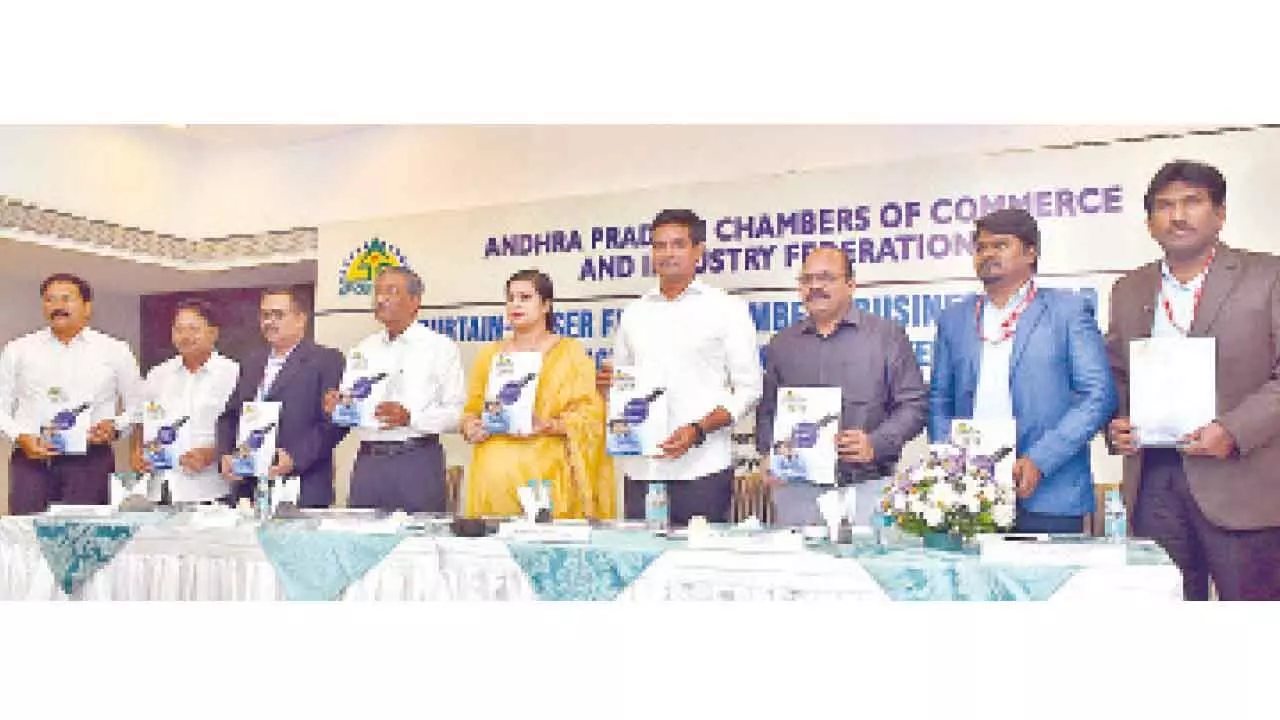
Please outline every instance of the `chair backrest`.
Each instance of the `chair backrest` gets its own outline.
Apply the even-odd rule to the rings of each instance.
[[[761,522],[766,524],[772,521],[773,514],[771,493],[769,487],[764,483],[760,472],[747,472],[735,474],[733,495],[732,516],[732,522],[740,522],[753,515]]]
[[[461,515],[463,510],[460,506],[461,496],[461,488],[465,469],[457,464],[446,468],[445,480],[446,511],[455,515]]]

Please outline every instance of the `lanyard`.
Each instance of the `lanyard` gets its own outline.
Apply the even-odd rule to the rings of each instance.
[[[1020,316],[1027,308],[1034,299],[1037,291],[1034,281],[1030,281],[1030,287],[1023,299],[1004,321],[999,326],[1000,335],[992,340],[985,336],[982,320],[982,314],[983,306],[986,301],[985,297],[980,298],[975,308],[975,319],[979,336],[982,342],[989,342],[993,344],[1000,344],[1012,337],[1016,329],[1016,324]]]
[[[1161,284],[1160,297],[1163,309],[1170,324],[1184,336],[1189,335],[1190,325],[1194,323],[1202,297],[1204,284],[1208,270],[1212,263],[1216,254],[1216,247],[1211,252],[1204,268],[1198,276],[1199,282],[1194,292],[1191,316],[1191,322],[1185,328],[1176,321],[1170,301],[1164,290],[1164,283]]]

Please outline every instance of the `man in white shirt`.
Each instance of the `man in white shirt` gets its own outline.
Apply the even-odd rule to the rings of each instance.
[[[624,510],[627,518],[643,518],[648,482],[664,482],[668,488],[669,520],[673,526],[686,525],[692,516],[703,516],[712,523],[729,521],[733,489],[732,426],[753,409],[763,390],[756,329],[745,302],[696,279],[697,268],[705,250],[706,222],[690,210],[662,210],[651,224],[651,255],[660,284],[631,303],[622,315],[615,345],[614,360],[603,364],[596,385],[607,396],[613,365],[638,367],[644,374],[659,377],[667,388],[670,435],[662,444],[663,456],[625,462],[628,478],[624,485]]]
[[[44,512],[51,503],[106,505],[109,501],[109,475],[116,470],[111,444],[120,434],[116,421],[125,409],[134,407],[142,384],[137,361],[126,343],[88,327],[92,312],[92,289],[88,282],[74,275],[59,272],[46,278],[40,285],[43,311],[50,326],[10,341],[0,353],[0,431],[14,443],[9,472],[9,512],[16,515]],[[87,428],[87,449],[59,453],[41,434],[60,412],[81,409],[74,426]]]
[[[373,312],[384,329],[363,339],[348,353],[342,387],[347,390],[356,380],[382,377],[371,387],[367,401],[375,403],[374,416],[379,427],[355,427],[360,444],[350,483],[349,507],[441,513],[446,512],[445,461],[439,434],[457,431],[465,400],[464,374],[459,349],[452,340],[416,322],[424,288],[420,276],[405,267],[383,266],[375,280]],[[324,396],[324,412],[332,418],[341,396],[335,389]]]
[[[172,325],[172,341],[179,354],[154,367],[146,376],[141,407],[134,409],[132,466],[137,473],[156,473],[172,502],[201,502],[218,500],[228,494],[229,484],[220,476],[216,460],[216,426],[238,381],[239,363],[215,351],[220,328],[209,302],[197,299],[185,299],[177,304]],[[154,465],[155,454],[146,449],[169,449],[171,455],[169,467],[157,469]],[[182,423],[168,439],[161,428],[173,428],[178,421]],[[143,431],[149,418],[153,426],[151,434]]]

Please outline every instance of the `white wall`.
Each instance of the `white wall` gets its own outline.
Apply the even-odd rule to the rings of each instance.
[[[39,296],[40,277],[12,280],[0,286],[0,306],[6,309],[0,316],[0,339],[4,342],[45,326]],[[103,292],[95,289],[91,327],[126,341],[137,353],[141,338],[140,300],[138,295]],[[0,438],[0,486],[0,515],[8,512],[8,459],[13,445],[6,439]],[[123,462],[127,462],[127,446],[125,442],[119,442],[116,455]]]
[[[1182,130],[1189,126],[1000,126],[996,125],[802,126],[535,126],[489,125],[481,126],[376,126],[299,144],[269,147],[185,140],[182,131],[156,127],[44,127],[0,126],[0,192],[46,207],[192,238],[419,213],[432,210],[518,203],[549,198],[734,179],[822,168],[877,164],[913,158],[1026,148],[1085,139],[1103,139]]]

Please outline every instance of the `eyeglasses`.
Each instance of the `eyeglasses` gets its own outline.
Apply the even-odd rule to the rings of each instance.
[[[839,276],[826,272],[820,273],[803,273],[797,276],[797,280],[801,286],[826,285],[831,285],[846,278],[842,275]]]

